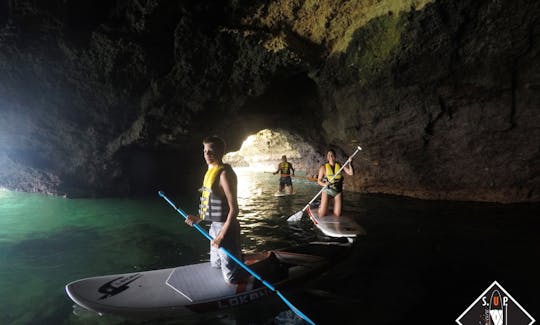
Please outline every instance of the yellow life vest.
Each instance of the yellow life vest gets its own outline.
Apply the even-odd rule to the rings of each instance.
[[[328,163],[325,164],[325,169],[326,171],[325,176],[328,181],[330,181],[331,184],[340,182],[344,179],[343,178],[342,174],[340,173],[336,175],[335,174],[341,167],[339,163],[335,161],[334,168]]]
[[[226,220],[229,210],[227,200],[213,193],[212,189],[221,172],[226,168],[226,165],[217,165],[219,166],[210,167],[207,171],[204,177],[202,188],[200,189],[201,193],[199,209],[199,217],[204,220],[223,222]]]
[[[287,162],[282,162],[279,164],[280,174],[281,172],[281,177],[285,177],[290,176],[290,169],[291,165]]]
[[[326,193],[334,197],[343,191],[343,177],[341,173],[334,175],[341,168],[339,163],[335,162],[334,168],[328,163],[325,164],[326,175],[325,176],[326,180],[330,182],[329,186],[325,190]]]

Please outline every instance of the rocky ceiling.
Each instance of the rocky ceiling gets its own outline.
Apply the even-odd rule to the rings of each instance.
[[[357,191],[396,194],[422,198],[506,202],[540,201],[540,23],[540,3],[536,1],[462,0],[299,1],[242,1],[76,0],[36,1],[12,0],[0,3],[0,188],[80,197],[155,194],[156,188],[180,190],[181,185],[199,178],[200,140],[209,133],[221,134],[235,151],[247,136],[265,128],[278,128],[300,137],[322,153],[330,145],[350,154],[358,144],[363,145],[363,159],[355,160],[357,175],[349,180],[349,188]]]

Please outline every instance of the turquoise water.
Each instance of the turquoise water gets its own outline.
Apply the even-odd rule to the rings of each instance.
[[[167,265],[173,265],[184,260],[202,258],[205,249],[194,240],[194,233],[181,226],[174,215],[156,200],[143,201],[110,199],[96,200],[75,199],[71,200],[24,193],[4,192],[0,195],[0,288],[1,324],[25,324],[49,320],[53,323],[68,318],[71,313],[71,305],[62,289],[67,281],[94,275],[130,272]]]
[[[540,210],[539,205],[510,205],[425,201],[391,197],[345,193],[345,211],[354,214],[367,231],[367,235],[356,240],[350,257],[306,286],[303,294],[293,297],[296,306],[320,324],[350,323],[383,324],[410,322],[431,324],[434,318],[450,325],[495,279],[530,312],[540,304],[536,292],[540,289],[539,268],[534,262],[540,258],[538,235]],[[125,319],[109,316],[99,316],[73,308],[73,304],[64,291],[65,283],[85,277],[165,268],[208,260],[208,241],[193,229],[185,225],[180,215],[158,196],[144,200],[116,199],[65,199],[32,194],[0,191],[0,324],[129,324]],[[244,252],[249,252],[315,241],[331,241],[316,230],[306,217],[298,224],[288,224],[286,218],[302,209],[319,189],[318,185],[295,178],[296,195],[289,197],[273,197],[279,179],[270,174],[237,169],[239,180],[238,192]],[[263,317],[255,310],[236,323],[262,324],[291,322],[283,314],[287,307],[278,305],[277,311]],[[192,197],[175,197],[174,193],[166,193],[178,206],[192,213],[198,199],[195,184]],[[230,323],[235,320],[206,319],[202,317],[194,323]],[[177,320],[176,324],[184,324],[187,320]],[[440,312],[440,305],[444,305],[445,313]]]
[[[0,191],[0,318],[0,324],[58,323],[79,324],[94,322],[107,324],[122,321],[111,317],[98,317],[84,313],[78,316],[72,313],[72,303],[64,292],[64,285],[73,280],[91,276],[141,271],[194,263],[208,259],[208,241],[193,229],[185,225],[181,216],[159,197],[145,200],[115,199],[68,199],[18,192]],[[276,198],[272,196],[277,186],[277,179],[271,175],[239,170],[239,186],[238,190],[244,246],[244,251],[248,252],[268,248],[284,247],[312,234],[299,228],[288,228],[285,218],[306,201],[299,199]],[[167,193],[168,197],[190,214],[198,199],[196,189],[191,198],[176,198],[173,193]],[[299,182],[297,188],[299,193],[311,193],[318,188]]]

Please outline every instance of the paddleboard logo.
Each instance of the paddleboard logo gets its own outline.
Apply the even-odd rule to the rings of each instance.
[[[261,289],[248,293],[240,295],[230,298],[221,300],[217,302],[219,309],[228,308],[236,306],[245,304],[262,298],[263,297],[268,296],[269,292],[266,288],[261,288]]]
[[[496,281],[494,281],[455,321],[461,325],[530,325],[534,323],[535,319]]]
[[[104,294],[104,295],[98,299],[100,300],[116,295],[124,291],[129,288],[128,284],[143,276],[140,274],[134,274],[132,275],[119,277],[104,284],[97,291]]]

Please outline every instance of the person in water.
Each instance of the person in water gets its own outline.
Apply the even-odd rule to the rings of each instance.
[[[336,156],[335,151],[330,149],[326,154],[327,162],[320,167],[317,180],[318,184],[322,186],[326,186],[325,190],[322,192],[320,204],[318,210],[318,215],[322,217],[328,215],[329,197],[334,198],[333,207],[333,215],[337,217],[341,216],[342,208],[342,202],[343,182],[344,178],[341,173],[336,173],[341,169],[341,164],[335,160]],[[343,167],[343,171],[349,175],[353,175],[354,171],[351,163]]]
[[[282,155],[282,161],[278,164],[277,169],[273,174],[275,175],[280,173],[279,186],[278,192],[282,192],[287,186],[287,193],[292,194],[293,192],[293,188],[291,176],[291,171],[293,177],[295,172],[292,164],[287,161],[286,155]]]
[[[239,211],[237,197],[237,176],[231,166],[223,163],[222,159],[225,152],[226,145],[224,140],[216,136],[212,136],[203,139],[203,153],[208,169],[204,177],[201,193],[199,215],[188,215],[185,222],[191,226],[203,220],[211,221],[209,233],[213,239],[210,246],[210,262],[212,267],[221,268],[224,279],[229,284],[241,282],[245,275],[237,263],[218,248],[223,247],[241,261],[240,226],[237,217]]]

